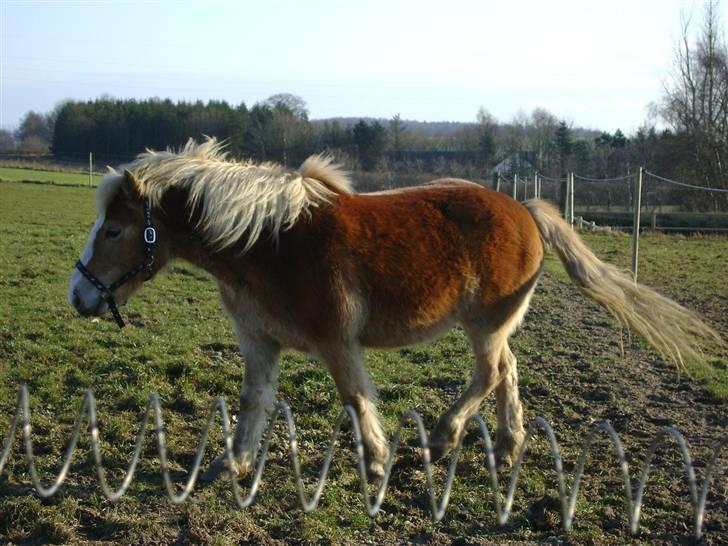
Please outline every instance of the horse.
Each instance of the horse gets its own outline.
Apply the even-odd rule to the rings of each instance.
[[[495,453],[499,461],[509,461],[520,449],[525,439],[516,360],[507,341],[523,319],[542,270],[545,251],[553,249],[579,290],[613,314],[625,326],[637,332],[667,358],[681,365],[684,359],[700,359],[703,340],[720,337],[695,314],[597,258],[551,204],[538,199],[519,203],[510,197],[465,180],[445,178],[420,186],[363,194],[354,192],[349,176],[327,156],[312,155],[295,171],[276,164],[230,160],[221,143],[210,137],[199,144],[191,139],[179,151],[145,151],[119,172],[112,169],[96,189],[97,218],[69,286],[68,299],[82,316],[99,316],[110,310],[123,326],[118,307],[170,262],[181,258],[209,272],[217,281],[222,305],[233,325],[245,364],[238,423],[233,437],[233,468],[227,467],[225,452],[214,459],[204,477],[212,480],[222,472],[244,475],[252,469],[268,412],[275,403],[280,350],[290,348],[313,355],[329,369],[342,403],[352,405],[359,419],[368,475],[381,476],[388,457],[388,444],[377,413],[374,390],[365,367],[364,348],[393,348],[425,343],[459,325],[470,340],[475,359],[471,381],[456,401],[440,416],[427,443],[432,460],[443,456],[456,446],[465,424],[491,392],[495,391],[497,422]]]

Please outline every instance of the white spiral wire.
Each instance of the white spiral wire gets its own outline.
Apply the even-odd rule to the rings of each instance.
[[[548,439],[558,486],[563,530],[568,532],[572,527],[581,480],[593,440],[601,432],[605,432],[614,447],[623,482],[625,505],[630,532],[638,534],[643,495],[655,453],[665,438],[670,437],[675,441],[681,454],[693,511],[694,537],[701,538],[709,487],[722,450],[728,442],[728,436],[722,437],[716,444],[705,470],[702,484],[699,489],[690,453],[685,440],[680,432],[670,427],[662,429],[653,438],[643,463],[637,488],[633,498],[628,464],[619,436],[607,421],[594,426],[584,440],[568,494],[558,443],[550,424],[540,416],[530,421],[524,444],[512,468],[503,504],[500,499],[500,488],[491,436],[484,420],[478,415],[471,417],[484,443],[485,466],[490,475],[492,498],[499,524],[506,524],[511,513],[519,472],[528,449],[528,442],[540,430]],[[114,503],[123,496],[132,482],[140,458],[151,414],[153,416],[162,477],[167,494],[172,503],[179,504],[187,500],[197,481],[210,430],[218,412],[221,420],[227,463],[233,466],[233,443],[229,416],[224,399],[218,396],[211,403],[205,426],[198,442],[191,469],[179,493],[170,476],[161,406],[158,395],[150,394],[137,436],[133,454],[119,488],[114,490],[107,481],[101,453],[95,399],[91,390],[87,391],[81,404],[59,473],[49,486],[44,486],[36,468],[33,448],[28,388],[24,384],[19,391],[16,409],[0,457],[0,474],[7,464],[18,425],[22,425],[26,461],[33,486],[41,497],[49,497],[55,494],[67,477],[85,417],[89,428],[94,463],[100,486],[105,497]],[[271,442],[274,423],[281,417],[287,426],[290,454],[298,497],[303,510],[306,514],[316,509],[322,495],[342,426],[348,418],[352,428],[362,495],[369,516],[376,516],[384,500],[403,429],[411,422],[417,431],[432,517],[437,522],[444,517],[449,502],[465,429],[451,455],[443,491],[439,499],[435,491],[427,432],[420,416],[415,410],[409,410],[402,416],[390,446],[390,454],[375,494],[370,497],[360,426],[355,410],[348,405],[338,414],[314,492],[307,498],[300,467],[296,429],[290,408],[285,401],[277,401],[272,412],[248,493],[244,495],[237,479],[231,476],[231,483],[236,504],[243,509],[252,504],[260,486]]]

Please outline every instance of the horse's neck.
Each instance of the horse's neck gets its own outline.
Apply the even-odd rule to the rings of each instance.
[[[256,259],[251,256],[251,252],[266,255],[273,250],[268,237],[264,234],[253,247],[244,253],[244,241],[222,250],[214,250],[210,244],[206,243],[204,234],[199,227],[200,214],[196,211],[190,212],[187,206],[187,193],[179,190],[172,190],[164,198],[161,207],[165,214],[164,223],[168,231],[170,259],[181,259],[205,270],[217,279],[232,286],[245,281],[246,273],[255,274]]]

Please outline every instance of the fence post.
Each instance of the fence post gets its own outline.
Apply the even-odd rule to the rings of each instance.
[[[518,175],[514,173],[513,183],[512,196],[514,200],[517,200],[517,193]]]
[[[496,181],[495,190],[496,192],[500,192],[501,178],[500,174],[499,172],[496,176]]]
[[[568,222],[569,218],[569,195],[570,177],[567,171],[566,175],[563,188],[564,188],[563,201],[563,215],[564,219]]]
[[[637,281],[639,242],[640,223],[641,195],[643,176],[643,167],[640,167],[634,190],[634,208],[633,223],[632,246],[632,271],[635,282]]]
[[[572,171],[570,174],[569,199],[569,209],[570,211],[569,222],[572,227],[574,226],[574,189],[575,175]]]
[[[92,152],[89,152],[89,179],[88,177],[89,182],[89,186],[92,186],[92,173],[93,165]]]
[[[534,198],[536,199],[540,199],[540,195],[539,178],[538,173],[534,173]]]

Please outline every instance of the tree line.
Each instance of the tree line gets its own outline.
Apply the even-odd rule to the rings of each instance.
[[[500,161],[509,157],[515,158],[501,174],[508,176],[517,170],[522,177],[536,172],[555,177],[572,170],[595,178],[607,178],[633,172],[640,164],[667,175],[688,176],[695,150],[702,150],[694,132],[645,126],[628,138],[618,128],[613,134],[574,128],[544,109],[537,108],[529,114],[518,114],[511,122],[499,123],[482,108],[475,123],[455,124],[458,128],[444,135],[435,129],[409,124],[396,115],[391,120],[336,120],[310,121],[302,99],[289,95],[277,95],[248,109],[244,103],[234,106],[224,101],[196,102],[192,103],[153,99],[140,101],[103,98],[84,102],[68,101],[46,116],[29,111],[15,135],[22,144],[16,147],[11,136],[3,149],[43,153],[49,151],[58,159],[83,159],[91,152],[100,159],[128,160],[147,148],[164,149],[181,145],[190,137],[201,139],[205,134],[224,139],[232,156],[279,162],[295,166],[312,153],[324,151],[336,154],[347,165],[356,169],[464,175],[485,179]],[[719,155],[722,151],[720,140],[711,143]],[[711,180],[721,179],[717,171]]]

